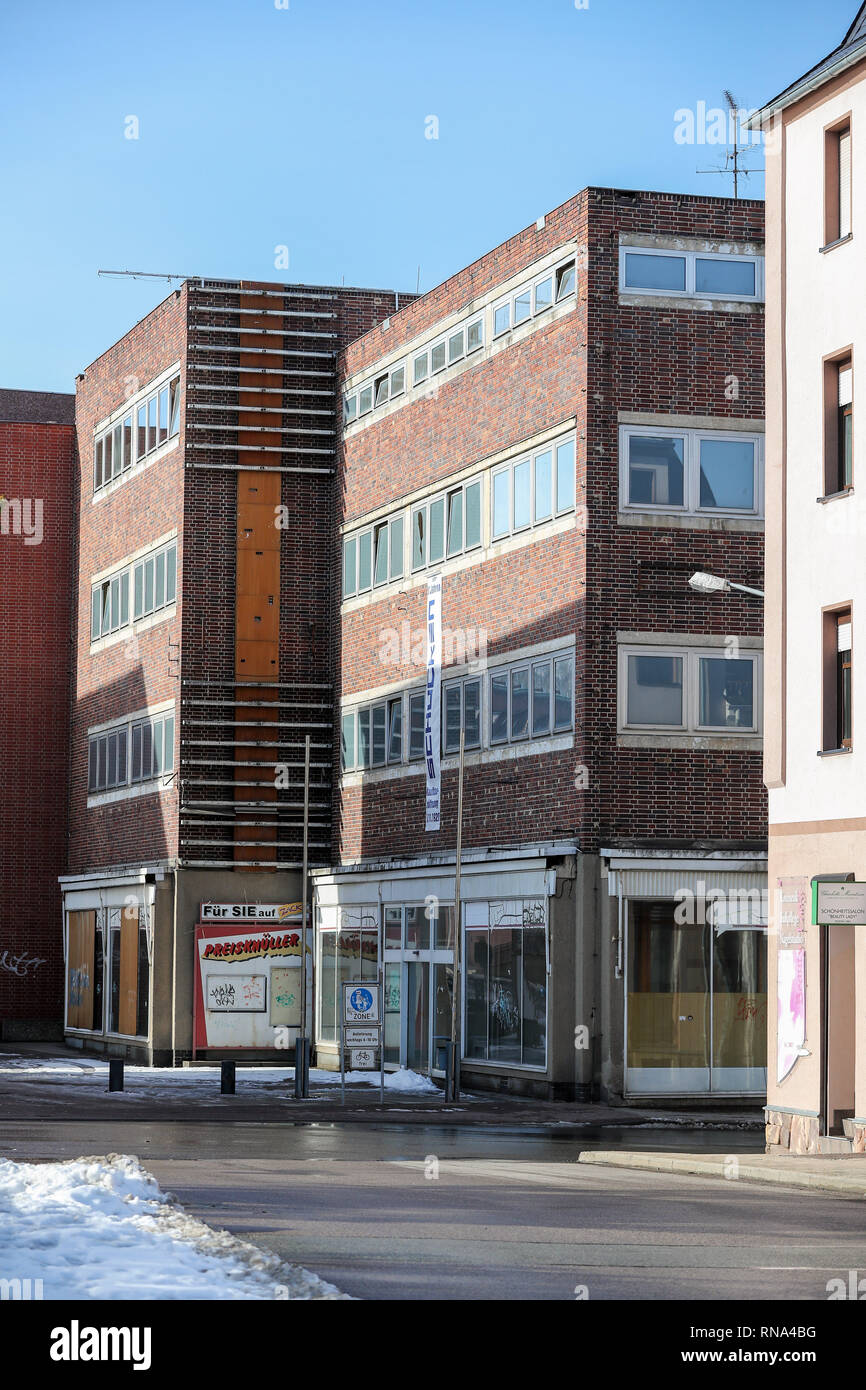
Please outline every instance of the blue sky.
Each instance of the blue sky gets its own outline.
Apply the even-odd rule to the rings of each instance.
[[[566,0],[290,0],[163,0],[131,5],[113,0],[4,0],[0,17],[0,259],[0,386],[72,391],[76,374],[165,295],[165,283],[97,278],[99,267],[399,288],[429,288],[588,184],[712,193],[730,192],[730,180],[695,172],[721,162],[722,148],[680,145],[673,139],[677,109],[719,105],[727,85],[743,107],[758,106],[838,44],[857,11],[857,0],[731,0],[711,5],[693,0],[589,0],[588,9]],[[275,247],[288,246],[290,268],[275,270]],[[424,138],[430,115],[438,119],[438,139]],[[138,139],[125,138],[129,116],[138,118]],[[754,177],[746,190],[762,197],[764,181]]]

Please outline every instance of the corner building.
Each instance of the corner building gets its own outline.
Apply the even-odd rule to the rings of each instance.
[[[334,545],[335,810],[331,867],[315,870],[318,1064],[338,1065],[339,980],[383,977],[386,1063],[437,1072],[451,1027],[455,931],[461,931],[460,1029],[463,1084],[552,1098],[762,1097],[766,1083],[766,804],[761,775],[762,609],[746,594],[698,595],[686,581],[697,570],[760,589],[763,565],[763,206],[757,202],[589,188],[351,343],[339,358],[344,410]],[[441,827],[425,830],[425,640],[429,580],[441,579]],[[461,726],[465,745],[460,910],[455,907],[458,758]]]

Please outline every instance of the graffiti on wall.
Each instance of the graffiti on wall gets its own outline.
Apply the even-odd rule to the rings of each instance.
[[[31,971],[35,972],[42,965],[46,963],[46,959],[30,956],[23,952],[16,955],[8,949],[4,949],[0,954],[0,968],[7,973],[22,978],[26,977]]]

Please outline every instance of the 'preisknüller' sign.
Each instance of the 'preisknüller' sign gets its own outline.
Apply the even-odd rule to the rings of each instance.
[[[813,896],[812,924],[833,925],[866,925],[866,882],[825,882],[817,881],[812,884]]]

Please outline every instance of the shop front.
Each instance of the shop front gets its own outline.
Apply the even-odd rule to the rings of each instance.
[[[556,1085],[574,1086],[573,1029],[554,1026],[555,960],[559,957],[570,1019],[574,1005],[566,964],[572,958],[575,932],[573,898],[557,897],[556,884],[563,877],[574,880],[574,862],[534,857],[496,863],[467,860],[461,882],[460,1016],[461,1070],[467,1084],[553,1095]],[[402,1067],[433,1076],[444,1075],[443,1045],[451,1039],[454,990],[456,916],[453,865],[398,866],[396,862],[369,870],[349,868],[314,875],[317,996],[317,1058],[319,1066],[339,1066],[339,987],[345,980],[382,980],[384,1005],[384,1061],[387,1070]]]
[[[611,856],[607,884],[616,915],[615,990],[622,990],[623,1062],[623,1094],[627,1097],[701,1096],[764,1097],[767,1083],[767,944],[766,875],[759,861],[721,867],[718,861],[642,861]]]

